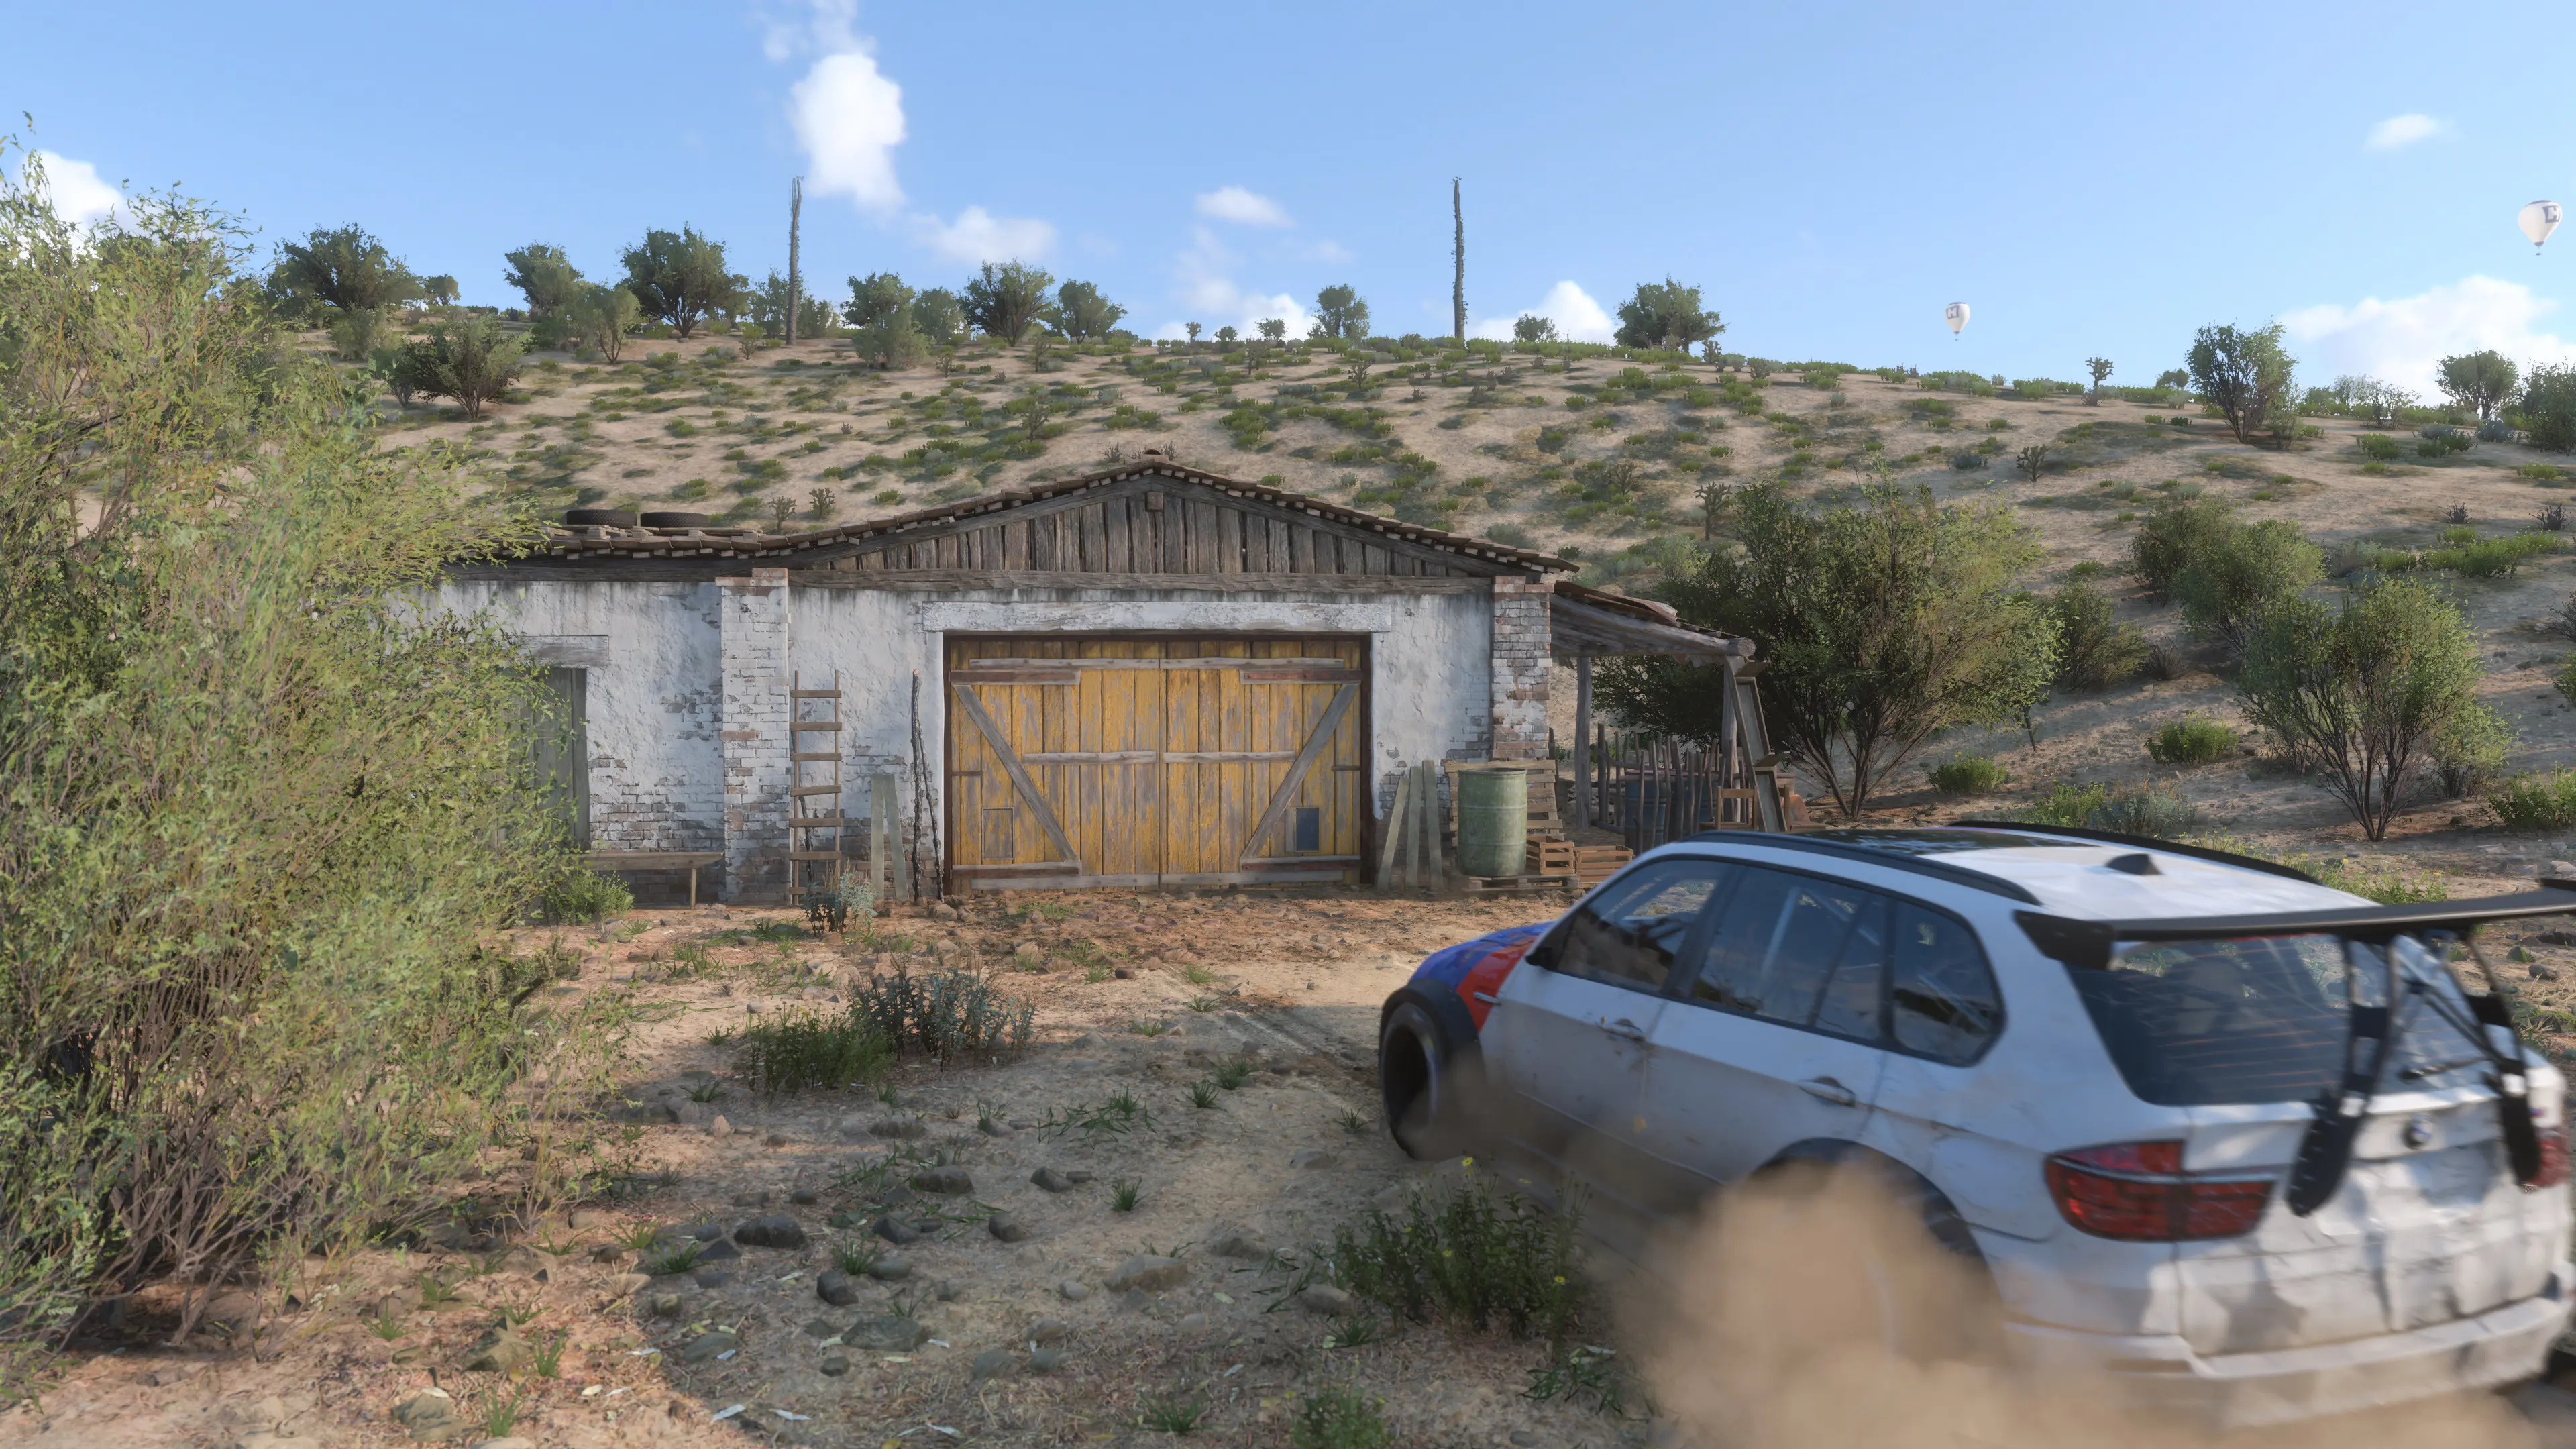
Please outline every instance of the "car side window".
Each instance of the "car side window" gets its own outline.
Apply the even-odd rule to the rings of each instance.
[[[1804,875],[1747,867],[1714,925],[1691,995],[1696,1002],[1790,1025],[1874,1040],[1879,1036],[1889,900],[1876,892]]]
[[[1648,992],[1661,991],[1682,948],[1730,867],[1707,859],[1675,858],[1648,864],[1628,874],[1577,908],[1547,965],[1558,972]]]
[[[1896,907],[1889,1001],[1894,1038],[1900,1047],[1945,1062],[1960,1064],[1976,1059],[2000,1030],[2003,1007],[1989,963],[1971,930],[1958,919],[1909,903]]]

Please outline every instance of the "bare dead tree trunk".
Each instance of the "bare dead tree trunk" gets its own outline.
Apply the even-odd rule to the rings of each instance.
[[[791,347],[795,341],[800,299],[799,248],[801,216],[801,176],[791,179],[791,216],[787,281],[787,301],[784,339]]]

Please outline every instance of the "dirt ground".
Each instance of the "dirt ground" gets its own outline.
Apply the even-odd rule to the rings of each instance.
[[[1383,1399],[1399,1445],[1620,1446],[1665,1441],[1649,1424],[1525,1397],[1538,1345],[1389,1324],[1375,1340],[1337,1347],[1340,1322],[1291,1300],[1293,1256],[1424,1178],[1474,1168],[1408,1162],[1382,1130],[1371,1054],[1378,1004],[1429,949],[1561,909],[1553,898],[1405,899],[1334,892],[1042,895],[977,900],[955,921],[910,909],[853,933],[814,936],[781,910],[643,910],[604,928],[522,934],[522,950],[558,939],[584,961],[566,994],[632,990],[660,1016],[637,1029],[606,1149],[624,1161],[618,1190],[518,1233],[469,1219],[273,1288],[264,1321],[232,1294],[184,1346],[168,1345],[167,1301],[142,1304],[122,1331],[77,1344],[43,1400],[0,1415],[0,1443],[51,1446],[360,1446],[408,1442],[391,1411],[436,1387],[458,1406],[452,1443],[594,1447],[772,1442],[829,1445],[1286,1443],[1297,1394],[1344,1382]],[[1035,1042],[1006,1064],[903,1062],[881,1095],[819,1091],[764,1101],[736,1080],[725,1036],[771,1014],[826,1005],[859,974],[945,963],[985,966],[1037,1009]],[[655,1230],[770,1216],[792,1219],[802,1247],[745,1247],[691,1276],[646,1277],[637,1245]],[[488,1329],[524,1314],[523,1339],[564,1344],[552,1375],[467,1370]],[[835,1244],[875,1244],[906,1265],[835,1308],[817,1296]],[[1179,1257],[1177,1280],[1149,1291],[1113,1292],[1110,1276],[1147,1253]],[[2524,1403],[2545,1443],[2576,1445],[2576,1418],[2547,1390]],[[1155,1401],[1203,1404],[1204,1422],[1185,1440],[1139,1428]],[[867,1347],[847,1335],[886,1314],[909,1314],[927,1341]],[[927,1162],[963,1169],[972,1186],[950,1197],[895,1186]],[[869,1235],[873,1203],[930,1231],[898,1248]],[[1238,1061],[1252,1070],[1202,1109],[1189,1090]],[[1040,1168],[1089,1179],[1053,1193],[1031,1181]],[[1596,1264],[1615,1302],[1628,1268]],[[1004,1242],[986,1219],[1005,1213],[1020,1241]],[[486,1422],[495,1405],[516,1404],[515,1423]]]

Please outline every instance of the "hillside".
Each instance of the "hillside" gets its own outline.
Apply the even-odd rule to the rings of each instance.
[[[2543,453],[2514,442],[2421,458],[2412,428],[2374,434],[2355,419],[2311,418],[2316,433],[2286,452],[2237,442],[2188,403],[1938,392],[1860,372],[1827,389],[1691,364],[1402,349],[1371,353],[1364,377],[1336,353],[1294,345],[1249,368],[1242,352],[1066,347],[964,352],[954,370],[863,371],[836,340],[743,351],[733,336],[636,342],[614,367],[538,353],[515,400],[468,426],[445,407],[384,405],[388,446],[451,448],[493,470],[496,488],[550,510],[580,504],[682,508],[768,529],[784,501],[789,530],[910,509],[1034,479],[1068,476],[1156,447],[1189,464],[1581,560],[1587,582],[1638,590],[1689,561],[1706,524],[1702,488],[1771,479],[1819,497],[1850,491],[1876,475],[2012,507],[2047,550],[2032,589],[2090,576],[2164,649],[2170,676],[2055,700],[2036,713],[2036,748],[2016,729],[1942,742],[1931,754],[1994,753],[2015,779],[1973,812],[2000,810],[2055,782],[2170,778],[2221,827],[2307,850],[2354,834],[2323,790],[2245,758],[2181,772],[2150,766],[2142,738],[2168,718],[2231,714],[2229,689],[2181,634],[2175,610],[2143,599],[2125,570],[2135,519],[2164,497],[2225,497],[2251,519],[2284,518],[2334,553],[2432,547],[2446,526],[2493,536],[2533,531],[2569,485]],[[2568,646],[2536,630],[2576,583],[2564,538],[2505,578],[2439,576],[2470,617],[2488,664],[2482,691],[2519,732],[2514,769],[2576,762],[2576,729],[2549,679]],[[2576,853],[2563,843],[2497,837],[2487,811],[2465,803],[2415,811],[2398,847],[2441,857],[2424,863],[2483,873]],[[1966,808],[1919,789],[1884,803],[1954,816]],[[2013,455],[2034,442],[2051,450],[2036,482],[2021,476]],[[2401,444],[2395,461],[2367,457],[2365,436]]]

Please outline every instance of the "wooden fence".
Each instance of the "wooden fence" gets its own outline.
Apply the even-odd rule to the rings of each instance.
[[[1588,770],[1569,758],[1562,767],[1576,789],[1574,823],[1619,833],[1631,850],[1641,851],[1709,829],[1758,829],[1749,772],[1739,750],[1723,750],[1668,738],[1654,738],[1596,725]]]

